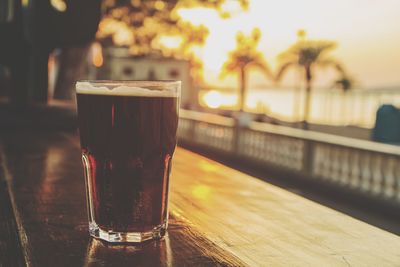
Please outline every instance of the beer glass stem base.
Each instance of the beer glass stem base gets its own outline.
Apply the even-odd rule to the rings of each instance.
[[[141,243],[150,240],[154,240],[161,239],[165,235],[167,227],[167,223],[162,224],[154,228],[150,231],[144,232],[122,232],[106,231],[99,228],[97,224],[93,223],[89,223],[89,232],[92,237],[111,243]]]

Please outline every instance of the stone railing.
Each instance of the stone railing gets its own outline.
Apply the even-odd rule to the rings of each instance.
[[[315,132],[268,124],[253,122],[246,128],[236,128],[234,119],[191,111],[181,110],[179,126],[179,138],[181,143],[204,148],[224,153],[231,157],[249,160],[255,163],[297,173],[311,179],[317,179],[343,186],[356,191],[400,204],[400,146],[391,145]]]

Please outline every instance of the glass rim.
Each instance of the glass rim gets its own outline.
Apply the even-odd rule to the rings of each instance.
[[[167,86],[181,85],[182,82],[179,80],[88,80],[82,79],[84,80],[78,80],[77,79],[76,84],[81,83],[88,83],[95,86],[113,86],[126,85],[142,87]]]
[[[75,85],[75,89],[77,94],[84,94],[124,96],[131,96],[154,97],[179,97],[181,90],[181,81],[175,80],[78,80]]]

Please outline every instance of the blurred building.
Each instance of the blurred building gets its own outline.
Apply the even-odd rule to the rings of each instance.
[[[167,58],[159,56],[141,56],[143,57],[132,56],[127,48],[115,47],[103,49],[103,65],[96,67],[92,64],[89,71],[89,79],[96,79],[123,80],[182,80],[181,103],[182,106],[196,106],[198,102],[198,93],[193,85],[190,73],[190,65],[189,61],[185,60],[171,58]]]

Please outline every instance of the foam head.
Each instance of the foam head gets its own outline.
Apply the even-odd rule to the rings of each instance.
[[[77,94],[107,95],[114,96],[128,96],[151,97],[179,97],[180,93],[181,81],[92,81],[78,81],[76,84],[76,90]]]

